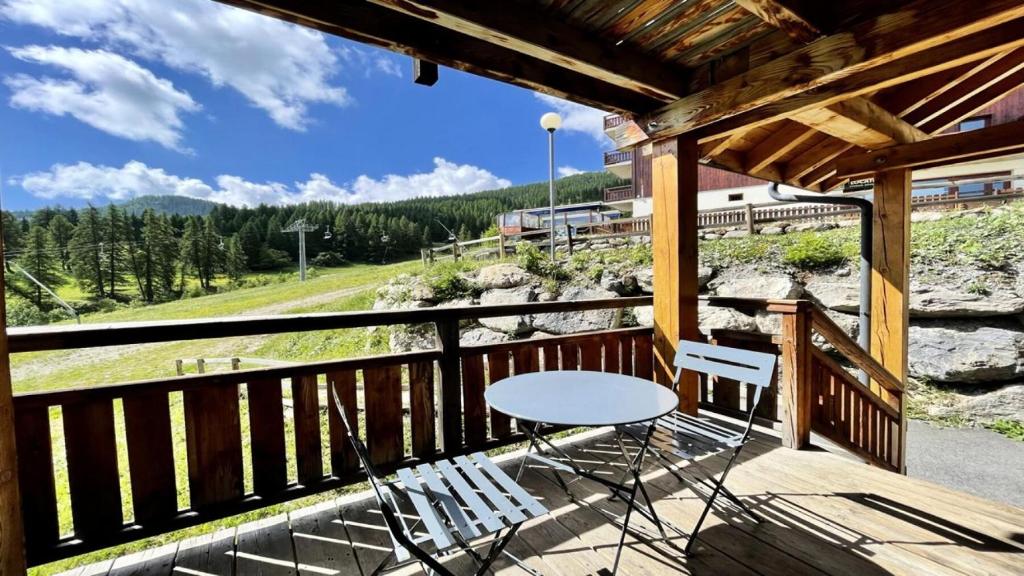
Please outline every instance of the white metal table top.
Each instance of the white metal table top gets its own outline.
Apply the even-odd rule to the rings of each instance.
[[[564,426],[604,426],[628,424],[656,419],[673,411],[678,405],[678,397],[668,388],[640,378],[617,374],[588,371],[552,371],[523,374],[504,379],[488,387],[485,393],[486,402],[496,410],[519,419]]]

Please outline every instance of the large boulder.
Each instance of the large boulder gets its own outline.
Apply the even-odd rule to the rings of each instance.
[[[633,312],[637,325],[642,326],[653,326],[654,322],[654,315],[653,306],[640,306],[633,309]]]
[[[841,312],[855,313],[859,311],[860,295],[859,285],[852,282],[838,282],[816,277],[809,280],[805,286],[806,292],[826,308]]]
[[[501,263],[488,266],[479,270],[476,280],[483,290],[498,289],[504,289],[518,287],[530,281],[531,277],[529,273],[517,265],[508,263]]]
[[[389,347],[392,353],[401,353],[422,350],[436,349],[437,345],[435,328],[434,324],[417,324],[419,325],[401,326],[392,326],[389,333]]]
[[[617,328],[621,325],[622,309],[604,309],[572,312],[565,312],[541,314],[534,316],[532,325],[535,329],[554,334],[567,334],[579,332],[606,330]],[[559,300],[566,301],[604,299],[618,297],[614,292],[592,287],[569,286],[563,291]]]
[[[910,313],[912,317],[925,318],[964,318],[1015,315],[1024,313],[1024,298],[1008,291],[997,291],[987,295],[982,295],[951,290],[940,286],[923,286],[913,288],[910,295]]]
[[[495,331],[482,327],[478,327],[463,332],[460,337],[460,345],[465,346],[482,345],[487,344],[505,342],[512,340],[508,333]]]
[[[963,320],[955,323],[938,321],[911,327],[909,335],[909,372],[911,376],[920,380],[948,383],[991,384],[1008,381],[1024,376],[1024,329],[1008,323],[995,326],[977,321]]]
[[[532,286],[522,286],[517,288],[499,289],[493,289],[483,292],[480,297],[480,304],[486,306],[490,305],[521,304],[532,302],[536,299],[536,293]],[[528,332],[532,329],[531,317],[527,314],[526,315],[512,316],[480,318],[479,322],[485,327],[495,331],[516,335]]]
[[[730,308],[711,306],[700,306],[698,310],[698,321],[701,332],[707,335],[711,335],[711,330],[732,330],[754,332],[758,332],[758,326],[754,317]]]
[[[643,268],[635,271],[633,274],[639,288],[644,294],[653,294],[654,289],[653,272],[651,268]]]
[[[726,276],[722,276],[712,281],[709,286],[718,296],[748,298],[791,299],[800,297],[803,291],[802,286],[787,275],[768,275],[752,273],[746,274],[733,274]]]
[[[967,414],[973,419],[981,421],[990,421],[998,419],[1004,419],[1021,420],[1024,415],[1024,384],[1012,384],[984,393],[961,397],[960,406],[961,411]]]

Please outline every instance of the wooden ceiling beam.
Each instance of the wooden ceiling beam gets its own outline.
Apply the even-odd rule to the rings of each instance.
[[[845,141],[834,138],[829,139],[787,163],[783,170],[783,180],[797,187],[806,187],[818,183],[820,179],[816,181],[809,175],[820,168],[848,151],[857,148]]]
[[[660,101],[644,94],[573,71],[547,61],[522,54],[486,41],[446,29],[437,25],[359,0],[217,0],[224,3],[340,36],[439,64],[613,112],[628,114],[655,108]]]
[[[688,93],[688,71],[682,68],[666,64],[625,44],[621,45],[539,12],[535,4],[514,0],[503,0],[500,7],[488,2],[467,2],[463,0],[368,0],[373,3],[415,18],[524,54],[663,101],[672,101]]]
[[[974,71],[983,67],[1003,56],[1005,52],[929,75],[912,82],[895,86],[880,92],[873,100],[884,108],[901,117],[922,106],[932,99],[939,97],[952,87],[968,78]]]
[[[917,128],[863,97],[859,97],[839,102],[825,108],[803,112],[792,117],[795,121],[855,145],[870,149],[875,149],[905,143],[909,143],[927,139],[928,135]]]
[[[787,123],[745,154],[744,169],[749,173],[755,173],[763,171],[784,156],[818,134],[816,130],[794,122]]]
[[[821,31],[807,20],[804,16],[798,13],[791,7],[778,0],[733,0],[741,7],[774,27],[779,29],[798,42],[805,44],[814,40],[822,35]]]
[[[897,11],[852,26],[843,32],[821,38],[776,59],[642,116],[634,123],[625,123],[609,134],[619,148],[645,141],[694,131],[702,141],[775,120],[805,109],[824,106],[953,67],[999,52],[1024,45],[1024,3],[1014,0],[987,0],[975,3],[968,11],[956,0],[915,0]]]
[[[1024,120],[975,130],[936,137],[925,141],[891,147],[886,149],[850,156],[836,162],[836,177],[845,179],[865,176],[881,171],[951,164],[1006,155],[1024,150]]]

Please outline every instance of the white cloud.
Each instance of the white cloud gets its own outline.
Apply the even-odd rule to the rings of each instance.
[[[179,177],[137,161],[128,162],[122,167],[99,166],[84,162],[71,165],[56,164],[46,171],[36,172],[12,179],[12,183],[41,198],[72,198],[86,200],[104,199],[121,200],[144,195],[175,195],[201,198],[233,205],[292,204],[316,200],[323,200],[341,203],[388,202],[414,197],[431,197],[463,194],[510,186],[511,182],[476,166],[454,163],[438,157],[434,159],[434,169],[430,172],[407,175],[388,175],[379,180],[363,175],[347,186],[336,184],[323,174],[314,173],[304,182],[297,182],[292,186],[276,182],[252,182],[233,175],[216,176],[216,187],[197,179]]]
[[[565,177],[583,173],[586,171],[581,170],[571,166],[561,166],[557,168],[557,172],[560,177]]]
[[[59,68],[70,74],[71,78],[34,77],[23,74],[6,77],[3,82],[11,89],[10,105],[14,107],[61,116],[69,115],[106,133],[136,141],[152,140],[168,148],[181,150],[183,123],[180,116],[181,112],[194,112],[200,108],[187,92],[177,90],[169,80],[159,78],[150,71],[119,55],[102,50],[84,50],[73,48],[30,46],[8,49],[14,57],[24,61]]]
[[[102,44],[110,48],[126,50],[140,58],[157,61],[181,71],[201,74],[216,86],[227,86],[239,92],[253,105],[266,111],[278,125],[301,131],[309,124],[308,106],[312,104],[346,105],[351,100],[345,88],[332,84],[331,80],[339,60],[320,32],[207,0],[76,0],[0,0],[0,15],[13,22],[42,26],[60,34]]]
[[[338,51],[344,61],[353,67],[363,71],[364,76],[369,77],[375,72],[400,78],[403,76],[397,60],[389,53],[382,50],[361,48],[356,46],[341,46]]]
[[[607,144],[609,140],[604,132],[603,118],[607,114],[600,110],[545,94],[535,92],[534,96],[539,100],[558,113],[562,119],[562,130],[587,134],[600,144]]]

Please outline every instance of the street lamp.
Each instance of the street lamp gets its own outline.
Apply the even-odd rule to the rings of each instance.
[[[556,203],[554,179],[554,132],[561,127],[561,118],[557,113],[549,112],[543,115],[540,120],[541,127],[548,132],[549,152],[549,190],[550,212],[550,256],[553,262],[555,259],[555,207]]]

